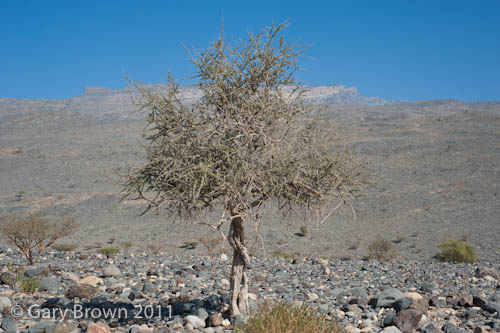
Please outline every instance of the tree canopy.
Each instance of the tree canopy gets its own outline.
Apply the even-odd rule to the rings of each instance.
[[[207,49],[192,59],[197,71],[202,98],[197,103],[189,105],[180,100],[179,86],[170,78],[167,92],[155,92],[143,86],[137,86],[142,97],[139,102],[140,109],[148,111],[147,144],[147,164],[130,174],[125,185],[126,194],[146,200],[152,208],[161,206],[183,212],[220,206],[225,209],[242,211],[255,206],[268,199],[275,199],[282,210],[290,209],[295,205],[309,207],[322,205],[332,199],[346,200],[358,189],[357,168],[347,151],[332,151],[330,135],[318,119],[312,106],[303,103],[302,96],[306,89],[296,84],[294,74],[299,68],[296,62],[303,50],[284,41],[282,34],[285,24],[268,27],[257,35],[249,34],[247,41],[241,40],[233,46],[220,37]]]

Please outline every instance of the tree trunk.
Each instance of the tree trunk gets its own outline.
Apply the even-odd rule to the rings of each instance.
[[[230,282],[231,294],[231,315],[247,314],[248,308],[248,278],[246,270],[247,270],[249,259],[244,236],[243,218],[234,214],[232,219],[228,236],[228,241],[234,251]]]

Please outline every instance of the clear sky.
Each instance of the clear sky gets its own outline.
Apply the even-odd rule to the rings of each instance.
[[[129,0],[111,1],[0,0],[0,97],[33,98],[63,98],[80,95],[85,86],[126,87],[123,75],[148,83],[165,83],[169,70],[176,77],[187,77],[195,71],[182,44],[204,50],[219,34],[222,14],[224,18],[225,33],[228,39],[242,37],[248,29],[255,32],[267,25],[290,19],[291,23],[285,34],[289,40],[311,45],[300,63],[306,70],[297,76],[302,83],[313,85],[340,84],[357,86],[361,95],[406,100],[453,98],[469,101],[500,100],[500,0],[440,0],[292,1],[236,1],[177,1]]]

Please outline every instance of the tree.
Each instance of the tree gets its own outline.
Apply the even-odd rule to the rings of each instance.
[[[207,209],[222,209],[223,217],[216,227],[223,225],[225,213],[229,214],[230,227],[227,239],[234,251],[231,275],[231,310],[233,315],[247,312],[248,277],[246,272],[249,260],[244,233],[244,222],[250,214],[259,210],[266,202],[274,204],[283,212],[290,212],[297,206],[307,211],[326,206],[335,199],[344,202],[348,201],[360,186],[358,169],[347,151],[332,151],[331,136],[318,119],[318,112],[310,105],[303,102],[304,89],[295,83],[294,74],[298,69],[297,60],[304,50],[285,41],[283,33],[286,23],[266,28],[256,35],[249,33],[247,40],[240,40],[234,45],[225,41],[222,35],[204,51],[191,58],[197,69],[198,86],[203,97],[194,104],[183,103],[179,96],[179,87],[170,76],[167,92],[154,91],[140,84],[134,84],[142,97],[134,102],[140,109],[148,112],[145,136],[147,161],[143,166],[129,173],[124,184],[125,197],[147,200],[149,208],[161,206],[172,212],[192,212]]]
[[[42,254],[60,238],[69,236],[76,230],[78,226],[74,218],[66,218],[57,222],[51,223],[45,218],[37,214],[32,214],[25,216],[18,216],[4,217],[0,222],[0,232],[12,243],[19,249],[28,260],[30,264],[36,263]]]

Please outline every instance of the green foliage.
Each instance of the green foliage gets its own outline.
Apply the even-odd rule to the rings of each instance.
[[[97,251],[97,253],[102,254],[108,256],[115,255],[120,253],[120,250],[117,248],[102,248]]]
[[[32,293],[36,291],[40,286],[40,280],[34,277],[26,277],[22,279],[21,284],[21,290],[26,293]]]
[[[376,239],[376,240],[369,244],[367,257],[368,259],[385,260],[392,260],[395,256],[395,252],[393,244],[389,241],[380,237]]]
[[[252,315],[244,325],[236,328],[235,332],[246,333],[260,333],[264,332],[283,333],[299,332],[330,333],[345,332],[342,326],[336,321],[327,319],[325,315],[320,314],[310,307],[305,305],[301,306],[296,306],[284,303],[274,304],[266,302],[259,309],[256,313]]]
[[[296,259],[300,256],[299,255],[298,253],[290,253],[282,251],[275,251],[273,254],[274,257],[283,259],[287,260]]]
[[[294,74],[299,68],[297,60],[303,52],[301,48],[285,41],[282,34],[286,24],[268,27],[258,34],[249,34],[248,40],[241,40],[233,45],[220,37],[204,52],[196,52],[191,60],[197,69],[198,86],[203,98],[193,104],[183,103],[179,96],[179,87],[170,76],[168,90],[161,92],[136,84],[140,97],[134,101],[139,110],[147,111],[147,126],[145,132],[147,160],[143,166],[131,171],[125,178],[124,187],[125,197],[144,200],[149,204],[149,208],[162,206],[173,212],[197,211],[207,208],[219,207],[234,214],[257,207],[269,199],[276,199],[276,207],[284,212],[292,212],[294,205],[313,210],[337,199],[343,203],[356,194],[361,184],[357,165],[347,150],[334,151],[332,143],[337,141],[319,109],[303,102],[304,87],[295,85]]]
[[[457,240],[451,239],[441,243],[439,246],[440,252],[435,255],[436,258],[441,261],[448,262],[475,263],[477,256],[476,252],[473,246],[462,240]]]
[[[28,260],[30,264],[36,263],[42,254],[60,238],[71,235],[78,226],[73,218],[68,218],[52,223],[38,214],[24,216],[15,216],[5,217],[0,220],[0,233],[2,234],[21,251]]]
[[[39,279],[32,277],[28,277],[24,276],[24,266],[22,265],[15,267],[10,263],[7,266],[9,272],[14,273],[14,279],[6,282],[12,287],[25,293],[32,293],[39,289],[40,283]]]
[[[198,242],[194,241],[185,241],[187,242],[183,242],[183,246],[189,249],[195,249],[199,244]]]

